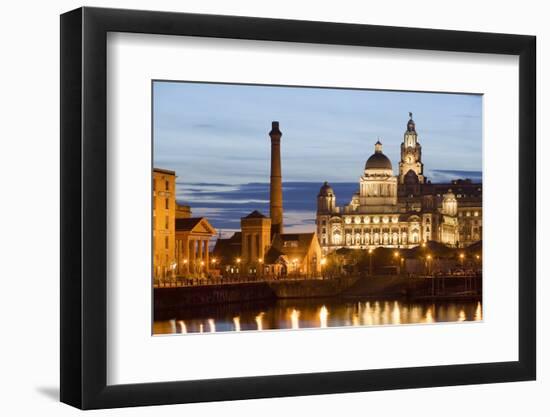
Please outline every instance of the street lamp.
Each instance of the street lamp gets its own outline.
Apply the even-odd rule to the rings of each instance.
[[[394,251],[393,256],[394,257],[396,266],[398,265],[399,251],[395,250],[397,251]]]
[[[369,275],[373,276],[372,264],[373,250],[371,247],[368,251],[369,257]]]
[[[460,253],[459,257],[460,257],[461,265],[463,268],[464,264],[465,253],[464,255],[464,253]]]
[[[185,273],[188,278],[189,276],[189,271],[188,267],[187,263],[188,265],[188,261],[187,259],[183,259],[183,273]]]
[[[427,270],[429,276],[430,273],[430,269],[432,257],[429,253],[426,258],[427,260]]]
[[[172,279],[174,279],[176,275],[176,272],[177,264],[175,261],[171,263],[171,269]]]
[[[327,261],[326,258],[321,258],[320,262],[321,270],[321,275],[323,279],[324,277],[324,266],[325,266]]]

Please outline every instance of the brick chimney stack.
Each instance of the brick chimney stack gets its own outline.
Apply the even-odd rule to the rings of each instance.
[[[279,129],[279,121],[272,121],[272,130],[268,133],[271,139],[271,164],[270,187],[270,215],[272,226],[272,234],[283,234],[283,207],[282,184],[281,156],[280,151],[280,143],[282,135],[281,131]]]

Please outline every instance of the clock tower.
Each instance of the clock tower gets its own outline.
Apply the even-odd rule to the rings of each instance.
[[[423,174],[423,164],[421,161],[421,146],[418,141],[418,136],[415,127],[415,123],[412,118],[412,113],[409,111],[409,119],[407,124],[407,128],[404,134],[404,139],[401,145],[401,159],[399,163],[399,184],[410,183],[418,183],[422,184],[425,182],[425,178]]]

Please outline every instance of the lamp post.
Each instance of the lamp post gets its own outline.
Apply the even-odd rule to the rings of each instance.
[[[464,253],[460,253],[459,257],[460,259],[462,269],[463,267],[464,269],[464,263],[465,255]]]
[[[399,266],[399,251],[395,250],[397,251],[394,251],[393,255],[395,262],[396,266]]]
[[[258,271],[257,271],[259,276],[262,276],[263,274],[263,258],[258,258]]]
[[[373,274],[373,272],[372,267],[373,269],[372,262],[373,254],[373,250],[372,248],[368,250],[369,258],[369,275],[372,276]]]
[[[240,274],[240,268],[241,258],[236,258],[237,269],[236,271],[239,276]]]
[[[171,277],[172,281],[176,281],[176,272],[177,264],[175,261],[171,263],[170,267],[171,273]]]
[[[298,277],[298,273],[297,266],[298,260],[296,258],[292,261],[294,268],[295,276]]]
[[[320,262],[321,272],[321,276],[324,280],[324,267],[327,261],[326,258],[321,258]]]
[[[216,258],[212,258],[211,261],[212,266],[212,270],[215,270],[216,268],[217,259]],[[220,276],[221,275],[214,272],[212,273],[216,275],[215,276],[219,278]]]

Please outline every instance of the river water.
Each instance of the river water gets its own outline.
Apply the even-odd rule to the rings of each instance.
[[[414,302],[394,300],[347,299],[335,297],[327,299],[310,298],[306,299],[282,299],[271,301],[233,303],[224,305],[182,309],[175,312],[156,314],[153,328],[153,334],[202,333],[288,329],[389,325],[448,322],[477,321],[482,320],[482,304],[478,301],[454,302],[447,301],[425,302]]]

